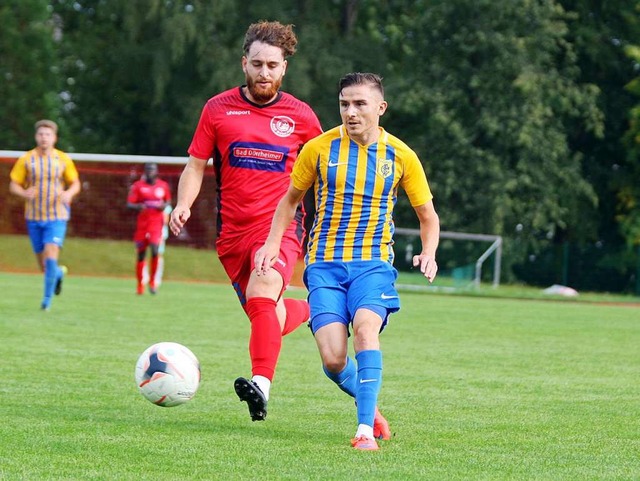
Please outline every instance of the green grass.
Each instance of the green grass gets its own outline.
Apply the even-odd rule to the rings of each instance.
[[[403,293],[403,306],[382,336],[385,367],[380,405],[396,435],[376,452],[356,452],[348,445],[356,427],[354,403],[323,376],[314,342],[306,327],[286,337],[265,423],[251,423],[245,404],[239,403],[232,387],[235,377],[250,374],[247,349],[249,326],[229,285],[166,281],[157,296],[136,296],[130,279],[69,276],[50,313],[38,311],[42,281],[41,275],[0,273],[0,329],[3,349],[0,391],[0,480],[342,480],[360,478],[387,480],[640,480],[640,391],[639,376],[640,312],[637,307]],[[137,356],[150,344],[163,340],[179,341],[193,350],[202,365],[202,383],[196,397],[184,406],[160,409],[141,397],[132,378]]]
[[[126,277],[133,281],[135,257],[133,242],[95,239],[67,238],[59,262],[67,265],[74,276],[97,276]],[[587,302],[630,303],[640,305],[640,297],[628,295],[605,293],[581,293],[577,299],[543,294],[541,288],[522,285],[501,285],[496,288],[484,283],[478,290],[470,285],[471,279],[466,284],[440,274],[430,287],[422,275],[416,272],[400,272],[398,283],[428,287],[426,292],[439,294],[445,292],[456,295],[479,297],[490,297],[553,300],[568,302]],[[205,249],[194,249],[169,244],[165,254],[165,279],[170,280],[227,283],[228,279],[214,251]],[[0,235],[0,272],[34,273],[38,272],[35,260],[27,237],[20,235]],[[297,268],[292,284],[302,288],[301,274],[303,267],[301,263]],[[452,287],[456,287],[455,292],[450,292]]]
[[[69,265],[73,275],[92,276],[134,277],[136,256],[133,242],[109,240],[74,238],[67,238],[60,256],[60,263]],[[165,260],[166,280],[194,280],[210,282],[227,282],[227,277],[214,251],[168,245]],[[21,273],[37,272],[38,268],[27,236],[15,235],[0,235],[0,271],[23,272]]]

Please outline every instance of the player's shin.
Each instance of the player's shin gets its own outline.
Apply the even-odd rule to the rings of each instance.
[[[286,311],[286,318],[284,327],[282,331],[282,337],[292,332],[305,322],[309,320],[310,312],[309,305],[306,300],[290,299],[284,299],[284,303]]]
[[[57,260],[52,258],[46,258],[44,264],[45,267],[44,272],[44,293],[42,305],[43,308],[48,308],[50,304],[52,296],[53,296],[56,282],[57,282],[59,270]]]
[[[357,382],[357,374],[356,365],[350,357],[347,357],[347,363],[343,370],[337,373],[331,372],[323,365],[323,370],[326,376],[330,379],[343,391],[352,397],[356,398]]]
[[[365,350],[356,354],[357,370],[357,385],[356,398],[358,422],[360,426],[365,425],[373,428],[376,404],[382,381],[382,355],[380,350]]]
[[[274,379],[273,378],[282,343],[282,336],[276,312],[276,301],[268,298],[256,297],[249,299],[246,304],[246,311],[251,322],[251,333],[250,337],[249,348],[252,365],[252,375],[263,376],[270,380]]]

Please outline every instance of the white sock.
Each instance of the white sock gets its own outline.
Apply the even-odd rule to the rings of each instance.
[[[374,439],[373,431],[373,427],[365,424],[359,424],[358,427],[357,431],[355,436],[356,438],[363,435],[368,438],[373,439]]]
[[[267,401],[269,400],[269,395],[271,383],[271,381],[267,378],[263,376],[257,375],[252,377],[252,381],[255,382],[263,393]]]

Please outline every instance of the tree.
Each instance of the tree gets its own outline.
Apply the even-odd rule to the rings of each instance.
[[[593,84],[579,83],[575,51],[567,39],[567,13],[554,2],[521,0],[498,2],[488,0],[412,1],[389,1],[374,13],[379,19],[371,33],[386,52],[389,95],[392,101],[387,123],[402,135],[425,159],[443,226],[448,229],[499,234],[513,236],[518,228],[523,251],[538,248],[561,233],[583,237],[594,234],[596,226],[585,213],[594,211],[597,201],[594,190],[582,175],[582,154],[570,148],[569,133],[578,128],[598,136],[602,129],[602,116],[596,105],[598,90]]]
[[[54,26],[47,8],[48,0],[5,0],[0,6],[0,49],[3,53],[0,65],[0,116],[2,128],[0,130],[0,146],[5,149],[18,150],[31,148],[33,144],[34,122],[42,118],[58,118],[60,104],[57,94],[60,82],[59,67],[55,53]]]
[[[604,136],[594,136],[585,131],[575,130],[571,138],[572,149],[584,152],[584,176],[594,187],[599,199],[598,211],[593,214],[598,224],[597,239],[592,246],[583,246],[583,261],[585,267],[582,273],[575,274],[590,278],[589,271],[598,271],[599,284],[592,282],[591,287],[599,289],[631,289],[636,262],[628,247],[633,244],[634,232],[634,187],[640,180],[633,145],[622,140],[629,127],[629,113],[635,102],[632,84],[625,88],[637,74],[637,60],[627,54],[631,46],[640,42],[640,29],[637,3],[624,0],[612,0],[605,2],[595,2],[588,0],[561,0],[562,5],[574,14],[569,24],[569,39],[574,45],[578,56],[579,80],[597,85],[601,93],[598,99],[598,105],[604,116]]]

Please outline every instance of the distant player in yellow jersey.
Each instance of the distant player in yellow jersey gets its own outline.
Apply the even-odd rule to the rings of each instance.
[[[60,295],[65,268],[58,265],[59,252],[64,242],[67,224],[70,217],[70,205],[74,196],[81,190],[77,169],[69,156],[56,148],[58,125],[50,120],[41,120],[35,123],[35,138],[37,147],[27,152],[16,161],[10,173],[10,192],[25,199],[25,215],[29,237],[40,268],[44,274],[44,294],[40,309],[49,310],[54,293]]]
[[[390,427],[376,406],[382,378],[382,358],[378,334],[385,328],[390,314],[400,309],[399,297],[394,285],[398,273],[393,266],[393,211],[399,186],[405,190],[419,220],[422,251],[412,261],[431,283],[437,274],[436,251],[439,241],[440,225],[424,170],[416,154],[404,143],[379,126],[379,120],[387,108],[381,78],[372,73],[351,73],[339,81],[339,101],[342,124],[309,141],[303,148],[293,169],[290,187],[275,212],[270,233],[263,247],[255,255],[256,271],[264,273],[277,262],[281,237],[294,216],[296,207],[308,189],[314,186],[316,214],[309,238],[304,279],[309,292],[311,315],[310,325],[320,353],[325,374],[356,401],[358,427],[351,446],[360,450],[378,450],[376,438],[390,439]],[[348,339],[350,326],[354,336],[355,363],[348,355]]]

